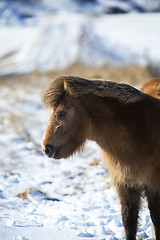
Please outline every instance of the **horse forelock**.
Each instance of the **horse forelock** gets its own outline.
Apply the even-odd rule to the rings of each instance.
[[[64,88],[64,79],[63,77],[59,77],[57,78],[51,83],[49,87],[46,91],[44,95],[43,101],[46,107],[51,108],[52,108],[57,105],[58,102],[66,92]]]
[[[59,77],[58,77],[51,83],[49,87],[46,91],[43,98],[43,101],[46,107],[51,108],[52,108],[57,105],[57,104],[61,98],[65,95],[66,95],[71,97],[72,94],[71,91],[77,88],[78,89],[80,93],[79,95],[82,95],[84,92],[85,87],[87,90],[87,84],[85,84],[82,88],[82,86],[79,87],[79,82],[82,84],[83,81],[91,83],[90,82],[90,81],[86,79],[74,76],[61,76]],[[68,84],[70,84],[70,88],[68,88]],[[72,95],[72,98],[76,97],[75,96],[73,97]],[[73,84],[73,88],[72,86]],[[77,95],[78,97],[78,94]]]

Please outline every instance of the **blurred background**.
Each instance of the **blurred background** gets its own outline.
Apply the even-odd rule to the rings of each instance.
[[[34,76],[45,74],[51,76],[62,74],[72,74],[81,75],[87,77],[100,77],[123,81],[127,81],[134,84],[138,84],[151,77],[160,77],[160,26],[160,0],[28,0],[0,0],[0,76],[35,74]]]
[[[85,151],[79,154],[76,160],[63,160],[58,163],[43,156],[41,149],[41,143],[49,115],[49,111],[45,109],[42,102],[43,94],[50,81],[58,75],[76,75],[88,78],[96,77],[128,83],[138,88],[152,78],[160,77],[160,0],[0,0],[0,213],[0,239],[8,240],[13,239],[28,239],[32,240],[43,239],[50,240],[52,236],[40,238],[41,234],[35,232],[35,228],[49,227],[58,229],[58,232],[67,228],[76,230],[78,239],[102,239],[109,235],[111,239],[124,239],[124,233],[121,221],[119,204],[107,171],[97,146],[91,142],[87,143]],[[139,235],[146,239],[153,236],[152,224],[148,213],[145,209],[141,218],[144,222],[139,230]],[[30,226],[34,227],[34,234],[27,235]],[[59,239],[77,239],[74,237],[64,237],[64,232]],[[21,226],[21,238],[17,230]]]

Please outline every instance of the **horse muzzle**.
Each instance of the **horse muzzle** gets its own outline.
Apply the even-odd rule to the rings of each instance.
[[[60,159],[59,154],[59,149],[58,148],[53,146],[54,145],[49,144],[45,144],[47,145],[43,146],[43,150],[44,154],[48,156],[49,158]]]

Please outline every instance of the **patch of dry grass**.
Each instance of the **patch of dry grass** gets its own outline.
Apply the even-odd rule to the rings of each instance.
[[[134,86],[139,85],[141,85],[151,79],[152,79],[152,75],[147,68],[144,68],[136,65],[126,66],[112,67],[108,66],[96,67],[87,66],[75,64],[61,71],[56,71],[49,73],[45,74],[50,78],[53,79],[57,76],[62,75],[75,75],[87,78],[100,78],[108,80],[112,80],[115,81],[128,83]]]
[[[39,190],[39,189],[34,188],[30,188],[25,191],[16,195],[16,197],[18,197],[24,200],[26,200],[31,201],[29,195],[31,194],[40,195],[43,200],[56,201],[60,201],[59,199],[55,198],[48,197],[46,193]]]
[[[108,80],[111,80],[119,82],[124,82],[130,84],[134,86],[141,85],[151,79],[155,77],[155,76],[148,66],[145,68],[146,67],[141,67],[137,65],[133,65],[112,67],[107,65],[106,66],[98,67],[88,66],[76,64],[74,64],[63,70],[51,71],[53,72],[43,73],[37,72],[37,69],[33,74],[23,75],[17,75],[2,77],[0,77],[0,86],[5,85],[11,87],[15,90],[17,86],[17,84],[22,87],[27,89],[31,88],[38,89],[44,89],[44,88],[48,81],[49,81],[60,75],[74,75],[86,78],[100,78]]]

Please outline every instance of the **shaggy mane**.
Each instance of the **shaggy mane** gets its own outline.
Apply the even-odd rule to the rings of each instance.
[[[51,83],[51,84],[49,88],[46,92],[44,96],[44,102],[47,107],[51,108],[56,105],[61,97],[65,94],[66,94],[75,98],[85,94],[91,93],[101,97],[113,97],[124,103],[130,103],[134,102],[139,101],[144,97],[144,93],[143,93],[135,88],[127,84],[110,81],[99,79],[95,79],[89,80],[84,78],[73,76],[61,76],[57,78]]]

